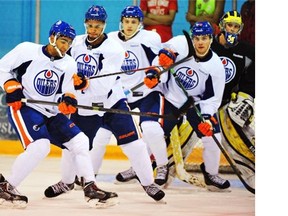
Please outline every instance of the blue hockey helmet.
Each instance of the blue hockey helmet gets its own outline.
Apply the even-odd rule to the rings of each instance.
[[[201,22],[197,22],[192,26],[191,30],[191,34],[192,38],[193,36],[206,35],[210,35],[212,37],[213,32],[213,28],[209,22],[208,21],[205,21]]]
[[[74,28],[69,24],[61,20],[59,20],[55,23],[54,23],[50,29],[49,34],[49,38],[52,35],[63,36],[71,38],[73,41],[76,35],[76,32]]]
[[[107,18],[107,14],[106,11],[103,6],[97,6],[99,5],[93,6],[95,5],[91,6],[88,10],[85,15],[85,20],[97,20],[105,22]]]
[[[122,21],[123,17],[128,18],[138,18],[140,22],[142,22],[144,17],[143,13],[140,7],[138,6],[128,6],[122,11],[121,15],[121,19]]]

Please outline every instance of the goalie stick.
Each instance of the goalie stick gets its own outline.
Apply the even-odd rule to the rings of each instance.
[[[184,58],[176,62],[167,68],[159,72],[159,76],[164,73],[172,69],[176,66],[185,62],[191,59],[193,58],[191,57],[195,57],[195,51],[193,46],[192,41],[188,32],[184,30],[183,29],[183,33],[187,41],[188,47],[188,55]],[[144,85],[144,82],[142,82],[137,85],[133,87],[129,90],[126,90],[125,93],[127,95],[131,93],[132,93],[139,88]]]
[[[119,114],[132,115],[143,116],[159,118],[175,119],[175,116],[171,115],[161,115],[152,113],[144,112],[140,112],[128,111],[117,109],[107,108],[96,106],[77,105],[76,106],[77,108],[89,110],[100,111],[114,113]],[[54,106],[58,106],[59,104],[60,103],[48,101],[36,100],[24,98],[22,98],[21,101],[23,103],[29,103],[42,104]]]

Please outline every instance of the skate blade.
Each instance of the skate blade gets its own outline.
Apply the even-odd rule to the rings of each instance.
[[[158,204],[162,204],[166,205],[167,203],[167,201],[163,199],[160,200],[155,202]]]
[[[13,202],[2,199],[0,199],[0,208],[6,208],[21,209],[25,209],[27,206],[27,202],[18,200],[16,200]]]
[[[79,185],[75,184],[74,189],[74,190],[78,191],[83,190],[83,187]]]
[[[105,201],[102,201],[98,199],[92,199],[88,201],[89,207],[93,208],[102,209],[114,206],[118,204],[119,202],[119,201],[118,197],[114,197],[116,198],[111,198]]]
[[[161,188],[166,189],[172,184],[172,183],[175,177],[170,175],[169,174],[167,182],[160,188],[163,189]]]
[[[207,185],[207,190],[211,192],[222,192],[227,193],[231,192],[231,189],[230,188],[222,189],[221,189],[215,186],[209,185]]]

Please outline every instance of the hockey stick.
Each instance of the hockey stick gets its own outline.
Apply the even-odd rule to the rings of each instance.
[[[228,154],[219,141],[213,133],[212,137],[215,142],[221,151],[225,158],[228,162],[233,170],[240,180],[246,189],[252,193],[255,194],[255,189],[249,186],[242,177],[240,172],[236,165],[236,163]],[[203,123],[205,121],[202,115],[199,110],[196,106],[193,106],[198,116]]]
[[[187,183],[194,185],[198,187],[205,188],[206,186],[206,184],[198,178],[198,177],[188,173],[187,172],[184,167],[184,163],[183,158],[181,146],[179,138],[179,134],[178,130],[177,125],[176,125],[171,132],[171,136],[170,137],[172,146],[174,162],[175,162],[176,173],[179,179]]]
[[[100,111],[112,113],[130,115],[142,116],[160,118],[175,119],[175,116],[171,115],[161,115],[154,113],[142,112],[126,111],[124,110],[107,108],[95,106],[77,105],[76,106],[77,108],[89,110]],[[21,101],[23,103],[31,103],[49,105],[54,106],[58,106],[59,104],[60,103],[48,101],[36,100],[24,98],[22,98]]]
[[[164,73],[172,69],[178,65],[183,63],[191,59],[195,56],[195,51],[193,46],[192,41],[188,32],[184,30],[183,29],[183,33],[187,41],[188,45],[188,55],[184,58],[176,62],[167,68],[159,72],[159,76]],[[142,82],[133,87],[129,90],[126,90],[124,93],[127,95],[134,92],[137,89],[144,85],[144,82]]]
[[[150,66],[148,67],[140,68],[132,70],[121,71],[112,73],[106,74],[96,76],[92,76],[88,78],[91,79],[92,79],[105,77],[110,76],[123,74],[132,72],[136,72],[146,70],[151,68],[152,67],[162,67],[160,66]]]

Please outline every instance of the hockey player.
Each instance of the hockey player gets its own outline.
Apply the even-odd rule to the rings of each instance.
[[[161,39],[158,33],[152,31],[142,30],[143,14],[139,6],[126,6],[121,14],[120,30],[108,34],[108,36],[118,41],[125,48],[125,59],[121,67],[121,71],[135,70],[135,69],[148,67],[152,65],[158,64],[158,60],[157,56],[158,52],[161,48]],[[147,112],[159,114],[163,114],[164,104],[164,100],[158,88],[152,88],[155,84],[149,77],[149,69],[146,71],[129,72],[121,74],[121,79],[125,90],[127,90],[143,81],[144,77],[146,83],[150,88],[144,86],[138,89],[143,95],[139,95],[127,94],[127,100],[132,110],[138,108],[142,112]],[[168,176],[168,161],[166,149],[166,145],[163,128],[163,119],[159,119],[154,117],[148,117],[140,116],[140,124],[142,131],[144,140],[147,145],[150,152],[155,157],[155,161],[157,165],[156,170],[155,183],[161,186],[166,183]],[[101,136],[97,135],[94,141],[97,146],[97,152],[94,153],[99,156],[97,158],[102,158],[105,151],[105,147],[104,143],[108,143],[112,134],[108,129],[100,128]],[[136,176],[132,166],[127,172],[117,174],[116,179],[120,182],[127,178]],[[98,163],[98,170],[100,167],[101,163]],[[147,73],[147,79],[145,77]]]
[[[87,34],[77,36],[69,52],[76,61],[77,65],[78,76],[75,76],[75,86],[78,90],[77,95],[79,98],[79,104],[87,105],[91,106],[94,103],[101,103],[107,108],[119,109],[129,111],[130,109],[127,104],[127,100],[123,90],[120,78],[115,76],[108,76],[96,79],[90,79],[88,87],[86,77],[108,74],[114,71],[118,71],[124,61],[125,51],[122,46],[104,33],[106,24],[107,14],[103,6],[93,5],[88,10],[85,15],[85,26]],[[100,126],[102,130],[109,130],[109,140],[105,140],[105,144],[109,142],[112,132],[116,139],[119,145],[132,164],[146,193],[156,201],[160,200],[166,195],[154,182],[153,173],[148,152],[145,144],[141,138],[141,134],[131,115],[127,115],[111,113],[100,113],[95,111],[78,109],[78,113],[71,115],[71,120],[83,130],[89,137],[92,162],[95,164],[95,156],[93,150],[99,146],[93,146],[92,140],[97,132],[96,138],[104,132],[98,130]],[[64,186],[60,191],[58,185],[73,185],[76,173],[71,166],[72,155],[69,151],[63,150],[62,159],[62,180],[46,189],[45,194],[48,197],[55,197],[67,191]]]
[[[166,90],[163,91],[165,98],[172,103],[178,110],[184,102],[179,99],[179,94],[183,94],[188,97],[191,96],[195,99],[195,104],[200,113],[193,107],[179,111],[185,114],[188,121],[204,145],[203,156],[204,163],[200,165],[201,170],[204,176],[204,179],[208,189],[212,191],[227,191],[230,186],[229,181],[222,179],[218,174],[220,159],[220,150],[211,136],[213,135],[220,141],[221,139],[220,130],[216,115],[222,99],[225,82],[225,73],[224,68],[218,55],[210,49],[211,44],[213,40],[213,29],[209,22],[196,22],[191,29],[191,37],[195,52],[195,58],[176,66],[172,71],[176,78],[169,80],[168,84],[162,85]],[[184,36],[176,36],[163,45],[164,47],[173,50],[177,56],[176,60],[184,58],[188,51],[187,43]],[[159,56],[159,62],[165,63],[170,56],[161,51],[162,55]],[[201,119],[201,115],[205,120],[203,123]]]
[[[0,61],[0,84],[6,93],[6,100],[8,107],[8,118],[18,136],[25,151],[17,157],[12,167],[11,175],[5,178],[0,174],[0,205],[9,206],[13,208],[25,208],[28,202],[28,198],[18,193],[16,188],[48,154],[50,150],[50,143],[68,151],[73,155],[73,160],[70,165],[76,168],[78,174],[85,177],[84,195],[87,202],[94,207],[108,202],[113,198],[117,198],[117,194],[103,191],[96,186],[93,169],[89,155],[89,145],[87,136],[70,120],[65,116],[75,112],[77,103],[73,82],[73,75],[77,69],[76,64],[73,58],[65,54],[76,35],[74,28],[64,21],[58,20],[51,28],[49,32],[49,45],[40,45],[28,42],[21,43],[3,57]],[[23,98],[55,102],[59,102],[58,109],[50,105],[32,104],[22,104],[21,99]]]

